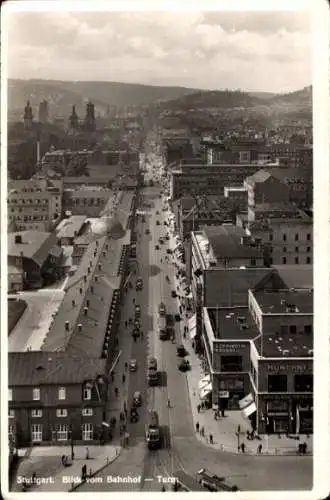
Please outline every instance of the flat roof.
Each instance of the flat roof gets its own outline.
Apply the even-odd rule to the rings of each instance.
[[[260,356],[272,358],[276,357],[280,358],[301,357],[313,357],[313,334],[300,333],[292,334],[284,334],[286,335],[276,332],[270,334],[266,334],[254,340],[254,344]]]
[[[87,216],[83,215],[74,215],[70,217],[62,220],[56,228],[57,237],[58,239],[63,238],[72,238],[76,236],[79,232],[83,226],[86,221]]]
[[[314,308],[313,307],[313,289],[295,289],[294,291],[289,289],[283,289],[281,290],[273,291],[269,290],[259,291],[252,291],[253,294],[263,314],[300,314],[313,315]]]
[[[259,335],[259,331],[250,314],[248,307],[234,307],[232,308],[207,308],[207,310],[214,334],[215,338],[218,340],[251,340]],[[242,328],[243,322],[245,326]],[[239,317],[241,321],[238,320]]]
[[[74,357],[65,353],[33,351],[14,353],[8,353],[8,387],[31,386],[35,386],[53,384],[62,384],[75,383],[79,384],[89,380],[94,380],[100,375],[105,374],[106,360],[98,358],[86,357]]]

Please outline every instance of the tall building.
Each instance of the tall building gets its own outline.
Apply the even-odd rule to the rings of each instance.
[[[30,105],[30,101],[27,101],[26,105],[24,109],[24,127],[25,129],[29,129],[32,127],[33,117],[32,108]]]
[[[48,113],[49,111],[48,106],[48,102],[45,100],[43,100],[39,105],[38,117],[38,121],[41,123],[47,123],[48,121]]]
[[[86,113],[84,125],[85,131],[92,132],[96,131],[95,114],[95,108],[94,104],[90,101],[89,101],[86,106]]]
[[[79,127],[79,120],[78,116],[76,112],[75,105],[73,105],[72,108],[72,112],[69,118],[69,128],[72,129],[77,130]]]

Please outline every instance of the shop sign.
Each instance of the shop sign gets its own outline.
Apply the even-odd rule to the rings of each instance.
[[[218,397],[221,398],[229,398],[229,392],[227,391],[219,391],[218,393]]]
[[[224,343],[220,342],[218,343],[217,344],[216,350],[217,352],[226,353],[231,353],[240,351],[246,348],[247,344],[241,343]]]
[[[276,363],[272,363],[267,365],[267,371],[270,372],[282,372],[303,373],[311,373],[312,371],[312,366],[308,364],[286,364]]]

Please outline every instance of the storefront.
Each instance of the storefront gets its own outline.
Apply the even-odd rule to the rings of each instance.
[[[313,398],[309,398],[301,402],[301,398],[299,401],[293,401],[292,406],[293,406],[292,411],[292,418],[296,434],[313,434]]]
[[[239,402],[245,395],[244,379],[244,375],[227,376],[223,374],[219,376],[218,388],[219,387],[217,398],[223,394],[224,392],[228,394],[226,401],[221,401],[222,404],[225,404],[227,409],[234,410],[239,409]]]
[[[266,434],[283,433],[288,433],[290,430],[290,425],[289,400],[282,400],[274,399],[266,402],[265,422],[266,430]]]

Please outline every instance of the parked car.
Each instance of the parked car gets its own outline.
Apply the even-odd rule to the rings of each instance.
[[[178,297],[177,296],[177,294],[175,290],[172,290],[171,292],[171,296],[174,298]]]
[[[177,347],[177,355],[180,357],[184,357],[186,355],[186,351],[184,345],[183,346],[182,344]]]
[[[133,407],[138,407],[142,405],[142,397],[141,392],[137,391],[133,394]]]
[[[180,314],[176,314],[175,317],[175,321],[179,322],[180,320],[181,322],[181,318]]]
[[[159,250],[160,249],[159,245],[155,245],[155,250]]]
[[[167,254],[172,254],[172,250],[171,249],[167,249]]]
[[[160,225],[160,221],[158,220],[156,220],[156,225],[159,226]]]
[[[137,360],[135,359],[131,359],[129,363],[129,369],[132,373],[133,372],[137,371]]]
[[[130,411],[130,422],[134,423],[138,422],[139,418],[139,415],[137,409],[134,407],[132,407]]]
[[[138,278],[136,282],[136,290],[138,291],[143,289],[143,282],[142,278]]]
[[[150,229],[147,228],[145,231],[145,234],[148,235],[150,234]]]

